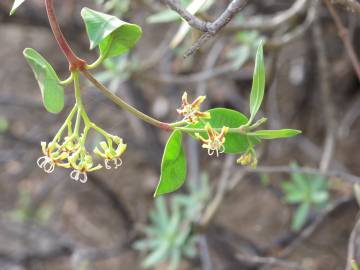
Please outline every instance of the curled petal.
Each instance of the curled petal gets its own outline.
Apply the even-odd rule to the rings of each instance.
[[[187,97],[187,92],[184,92],[182,96],[182,106],[184,106],[189,105]]]
[[[201,104],[202,103],[203,103],[206,98],[206,96],[200,96],[196,98],[191,105],[193,108],[199,109],[199,108]]]
[[[47,173],[51,173],[53,172],[55,168],[55,164],[49,157],[45,156],[41,157],[37,160],[37,165],[41,168]]]
[[[121,164],[123,163],[121,158],[117,158],[113,159],[105,159],[105,168],[109,170],[112,169],[111,162],[114,164],[114,169],[118,169],[118,168],[123,165]]]
[[[223,127],[219,136],[218,137],[220,141],[224,142],[225,136],[229,130],[229,128],[227,127]]]
[[[195,112],[195,116],[199,118],[207,119],[211,119],[211,114],[208,112],[203,112],[197,111],[199,112]]]
[[[114,161],[115,169],[119,168],[122,164],[122,159],[120,158],[116,158],[118,159],[114,159]]]
[[[41,148],[44,155],[47,155],[47,143],[43,141],[41,143]]]
[[[81,172],[77,170],[73,170],[70,174],[71,179],[72,179],[76,181],[80,180],[79,179],[80,173]]]
[[[109,164],[111,160],[109,159],[105,159],[104,164],[105,162],[105,167],[108,171],[109,170],[112,168]]]
[[[49,158],[47,156],[43,156],[39,158],[38,157],[37,164],[40,168],[44,168],[43,167],[46,162],[48,162]]]
[[[55,165],[53,161],[49,159],[48,162],[45,163],[43,167],[44,171],[47,173],[52,173],[54,171],[55,167]]]
[[[217,135],[215,130],[210,126],[211,125],[207,123],[205,126],[205,130],[206,130],[210,141],[214,141],[214,140],[216,136]]]
[[[87,174],[86,172],[82,172],[84,173],[80,173],[79,177],[79,181],[82,183],[86,183],[88,179]]]
[[[224,153],[225,151],[225,146],[223,145],[221,145],[219,149],[219,153]]]

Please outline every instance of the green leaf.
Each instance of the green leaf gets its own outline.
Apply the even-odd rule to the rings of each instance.
[[[167,209],[165,200],[164,199],[160,197],[155,200],[155,203],[156,207],[152,213],[155,213],[153,220],[152,218],[153,223],[157,224],[159,226],[157,227],[166,228],[167,226],[169,221],[169,217]]]
[[[296,232],[300,230],[305,223],[307,219],[308,215],[310,211],[310,204],[308,203],[304,203],[300,205],[300,206],[296,211],[292,221],[292,230],[296,231]]]
[[[250,120],[249,122],[251,123],[255,117],[261,105],[264,96],[265,84],[265,66],[263,52],[263,44],[261,41],[260,43],[257,50],[255,62],[255,66],[253,76],[252,87],[250,97]]]
[[[311,199],[314,204],[322,204],[329,200],[329,195],[327,191],[319,191],[317,192],[313,192],[315,193],[311,194]]]
[[[147,268],[149,268],[155,266],[155,265],[160,263],[165,260],[166,257],[168,252],[168,247],[167,243],[160,243],[160,245],[151,253],[146,257],[142,264],[142,267]]]
[[[174,270],[178,269],[181,261],[181,250],[177,249],[173,249],[171,254],[169,262],[169,266],[168,266],[167,270]]]
[[[285,199],[287,203],[291,204],[300,203],[304,201],[306,199],[303,193],[299,192],[292,192],[287,194]]]
[[[122,55],[137,44],[142,34],[141,27],[135,24],[131,24],[123,21],[114,16],[92,10],[88,8],[82,8],[81,15],[84,21],[90,42],[90,50],[98,46],[99,46],[100,52],[102,59]]]
[[[13,4],[12,8],[10,12],[10,15],[13,15],[18,7],[23,4],[26,0],[15,0]]]
[[[221,128],[224,126],[231,128],[237,128],[244,125],[248,122],[248,118],[240,112],[234,110],[223,108],[217,108],[209,110],[211,117],[209,122],[213,128]],[[249,143],[256,145],[261,141],[255,136],[249,136],[233,133],[227,133],[225,143],[225,153],[241,153],[246,151],[249,147]],[[199,123],[186,126],[189,128],[204,128],[205,123],[199,122]],[[202,131],[201,135],[205,138],[207,138],[207,133]],[[193,136],[195,134],[189,134]]]
[[[329,187],[329,183],[326,178],[320,175],[309,175],[308,177],[309,181],[311,184],[311,188],[314,190],[319,191],[323,191],[323,190],[327,191]]]
[[[60,80],[56,73],[50,64],[37,52],[30,48],[26,48],[23,53],[27,61],[31,67],[40,87],[44,106],[45,106],[46,110],[52,113],[57,113],[61,112],[64,106],[64,87],[60,84]]]
[[[298,172],[292,172],[291,174],[291,178],[294,184],[299,191],[300,189],[302,193],[303,192],[307,190],[307,180],[306,175]],[[291,162],[289,166],[293,169],[297,169],[300,167],[296,164],[298,163]]]
[[[169,138],[164,151],[161,168],[161,174],[159,183],[155,192],[154,196],[158,196],[163,194],[172,192],[176,190],[181,187],[185,180],[187,171],[186,164],[185,154],[182,145],[182,133],[179,131],[174,131]]]
[[[286,182],[281,183],[281,187],[284,193],[292,193],[297,191],[297,189],[295,185],[291,182],[286,181]]]
[[[160,243],[159,239],[155,238],[156,239],[151,238],[149,239],[144,239],[136,241],[132,246],[135,249],[141,251],[147,251],[147,250],[156,248]]]
[[[280,130],[259,130],[254,133],[256,136],[262,139],[271,139],[286,138],[290,137],[295,136],[301,133],[301,131],[300,130],[288,129],[282,129]]]

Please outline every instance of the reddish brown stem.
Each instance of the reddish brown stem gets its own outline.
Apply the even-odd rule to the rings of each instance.
[[[51,0],[45,0],[45,4],[48,18],[53,34],[60,48],[66,57],[69,64],[69,69],[72,71],[78,69],[83,70],[86,64],[84,60],[76,56],[76,55],[71,48],[68,43],[63,34],[57,21],[53,5],[53,1]]]

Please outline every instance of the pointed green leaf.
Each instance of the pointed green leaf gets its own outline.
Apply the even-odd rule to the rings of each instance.
[[[221,128],[224,126],[231,128],[237,128],[244,125],[248,122],[248,118],[240,112],[234,110],[223,108],[217,108],[209,110],[211,117],[209,122],[213,128]],[[249,142],[253,145],[259,144],[260,140],[254,136],[247,136],[239,134],[233,133],[227,133],[225,143],[225,153],[241,153],[246,151],[249,147]],[[188,128],[204,128],[205,124],[200,122],[196,124],[189,125]],[[204,132],[200,134],[205,138],[207,138],[207,134],[208,133]],[[190,135],[194,136],[194,134],[190,134]]]
[[[103,59],[121,55],[125,53],[130,49],[135,46],[142,34],[141,27],[135,24],[131,24],[123,21],[114,16],[92,10],[88,8],[82,8],[81,15],[84,21],[90,42],[90,50],[98,46],[99,46],[100,54]]]
[[[292,193],[296,193],[298,190],[297,186],[295,185],[291,182],[286,181],[281,184],[281,187],[283,191],[285,194]]]
[[[161,167],[161,174],[159,182],[154,196],[158,196],[163,194],[172,192],[176,190],[181,187],[185,180],[186,176],[186,169],[187,171],[185,155],[182,144],[182,133],[179,131],[174,131],[169,138],[164,151]]]
[[[148,268],[152,267],[157,264],[158,264],[163,261],[164,261],[168,253],[168,245],[165,241],[165,243],[160,243],[153,251],[153,252],[148,255],[142,263],[142,267],[144,268]]]
[[[329,200],[329,193],[325,190],[321,191],[315,192],[311,194],[311,199],[314,204],[322,204]]]
[[[23,4],[26,0],[15,0],[13,4],[12,8],[10,12],[10,15],[13,15],[18,7]]]
[[[296,211],[293,217],[292,224],[292,230],[296,231],[296,232],[300,230],[303,226],[307,220],[309,212],[310,212],[310,206],[312,206],[308,203],[306,202],[302,204],[301,204]]]
[[[57,113],[61,112],[64,106],[64,87],[60,84],[60,80],[56,73],[50,64],[37,52],[30,48],[26,48],[23,53],[27,61],[31,67],[40,87],[44,106],[45,106],[46,110],[52,113]]]
[[[254,133],[256,136],[262,139],[271,139],[286,138],[290,137],[295,136],[301,133],[301,131],[300,130],[288,129],[282,129],[280,130],[259,130]]]
[[[155,202],[156,207],[154,211],[155,215],[153,221],[152,219],[153,223],[158,225],[158,227],[162,228],[166,228],[168,224],[169,220],[169,216],[166,205],[165,200],[161,197],[160,197],[156,199]]]
[[[254,72],[253,75],[252,87],[250,95],[250,120],[249,122],[251,123],[255,117],[261,105],[264,96],[265,84],[265,66],[263,52],[263,43],[261,42],[258,47],[256,55]]]
[[[296,203],[300,203],[304,201],[305,199],[305,197],[303,193],[299,192],[292,192],[287,194],[285,199],[287,203],[293,204]]]
[[[298,172],[295,172],[291,173],[291,178],[297,190],[299,190],[303,191],[307,189],[307,180],[306,175]],[[299,168],[299,167],[296,162],[291,162],[289,166],[293,169],[295,170]]]

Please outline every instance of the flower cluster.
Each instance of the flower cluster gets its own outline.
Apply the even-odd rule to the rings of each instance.
[[[112,165],[116,169],[120,167],[122,164],[121,156],[126,149],[126,145],[120,137],[109,134],[91,122],[87,128],[86,126],[83,133],[79,136],[77,131],[72,132],[72,128],[69,128],[68,136],[61,139],[63,131],[63,128],[60,129],[53,141],[49,143],[43,142],[41,144],[43,155],[37,161],[38,166],[48,173],[52,173],[56,167],[69,168],[73,168],[69,176],[74,180],[82,183],[86,183],[88,178],[87,173],[102,169],[104,167],[100,163],[95,164],[94,159],[86,148],[86,137],[89,130],[89,126],[100,132],[102,136],[106,138],[106,142],[104,141],[100,142],[101,151],[98,147],[94,148],[93,153],[98,157],[104,160],[104,165],[106,169],[111,169]],[[72,122],[70,121],[65,123],[70,127]]]
[[[187,92],[184,92],[182,99],[182,105],[177,111],[183,118],[180,124],[186,124],[190,125],[192,124],[196,124],[200,122],[202,127],[204,124],[204,133],[206,132],[207,138],[205,138],[198,132],[195,133],[195,137],[203,143],[202,147],[208,150],[208,153],[211,157],[215,152],[217,157],[221,154],[225,152],[225,137],[230,128],[224,126],[224,127],[218,129],[214,129],[207,120],[211,119],[211,115],[210,112],[200,112],[200,106],[206,98],[206,96],[199,96],[191,103],[188,102],[188,97]],[[220,130],[220,132],[216,131]]]
[[[200,111],[200,107],[201,103],[203,103],[206,97],[207,96],[200,96],[194,100],[191,104],[188,102],[187,93],[185,91],[182,97],[182,102],[181,107],[176,111],[183,117],[183,121],[184,121],[189,124],[194,124],[199,122],[199,119],[210,119],[210,113],[208,112],[202,112]]]

